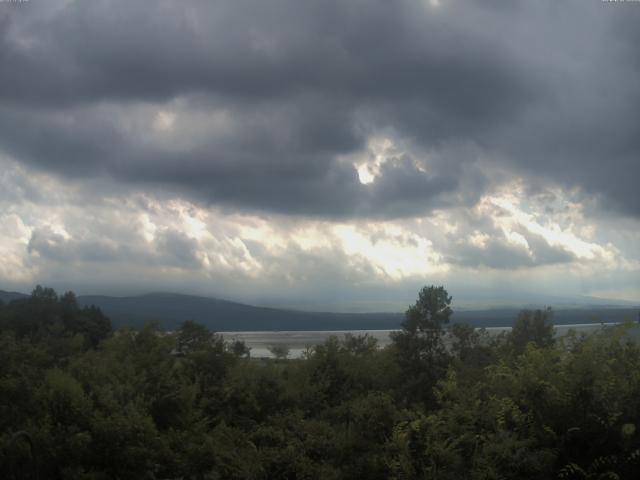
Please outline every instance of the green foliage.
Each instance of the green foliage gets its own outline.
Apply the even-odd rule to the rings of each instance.
[[[438,381],[445,374],[449,360],[443,339],[444,335],[443,325],[448,323],[452,312],[450,306],[452,298],[443,287],[430,286],[422,289],[419,293],[416,303],[407,310],[405,320],[402,325],[402,330],[391,334],[396,361],[402,372],[401,384],[397,387],[403,391],[403,396],[411,401],[419,401],[428,407],[434,407],[434,398],[433,389]]]
[[[424,287],[408,314],[402,331],[394,335],[392,346],[381,350],[370,335],[334,337],[308,350],[303,359],[251,359],[245,344],[229,342],[195,322],[187,322],[173,335],[150,323],[139,331],[123,330],[111,334],[108,321],[97,309],[80,308],[72,292],[58,297],[54,290],[38,287],[30,298],[0,305],[0,478],[96,479],[462,479],[640,479],[640,348],[628,325],[585,336],[572,335],[554,341],[549,310],[521,313],[510,334],[494,338],[463,324],[444,329],[451,315],[451,298],[442,287]]]
[[[238,357],[249,357],[251,348],[246,345],[244,341],[235,339],[230,343],[228,348],[231,353]]]
[[[284,360],[289,356],[290,350],[289,346],[285,344],[274,344],[269,347],[270,352],[276,359],[280,360]]]
[[[10,330],[19,338],[27,338],[33,341],[48,345],[55,356],[59,358],[75,354],[77,349],[95,348],[100,341],[108,337],[111,333],[111,324],[109,319],[95,306],[80,308],[74,293],[68,292],[59,298],[53,289],[37,286],[28,298],[13,301],[3,307],[0,317],[0,327],[4,330]]]
[[[442,286],[439,287],[431,286],[420,290],[416,303],[407,310],[406,315],[406,320],[402,323],[403,330],[410,333],[438,331],[442,328],[443,324],[449,323],[450,316],[453,312],[450,306],[452,298]]]
[[[176,348],[179,353],[186,354],[203,351],[210,348],[219,349],[222,345],[222,338],[212,332],[204,326],[196,322],[188,320],[184,322],[179,329]]]
[[[552,311],[550,307],[545,309],[532,311],[526,309],[520,313],[516,321],[508,338],[508,342],[514,352],[521,353],[530,341],[539,347],[548,347],[554,344],[554,329],[552,321],[551,323]]]

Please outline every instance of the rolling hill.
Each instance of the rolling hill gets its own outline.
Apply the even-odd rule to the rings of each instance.
[[[150,294],[130,297],[84,296],[77,298],[82,305],[94,304],[102,309],[112,320],[115,326],[124,325],[139,326],[150,320],[158,320],[165,329],[176,329],[184,320],[194,320],[216,331],[288,330],[341,330],[364,329],[389,329],[398,328],[403,316],[397,313],[378,313],[356,314],[345,313],[311,312],[251,306],[245,304],[205,297],[175,294]]]

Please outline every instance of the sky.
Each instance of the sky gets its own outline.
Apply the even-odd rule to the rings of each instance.
[[[538,0],[511,2],[496,0],[317,0],[119,1],[25,0],[0,4],[0,289],[28,291],[37,283],[77,292],[121,295],[166,291],[214,296],[258,304],[347,311],[396,310],[411,302],[422,285],[444,285],[460,306],[576,301],[589,297],[640,302],[640,2],[603,2],[599,0]]]

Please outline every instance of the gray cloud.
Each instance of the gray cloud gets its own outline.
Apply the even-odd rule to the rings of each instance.
[[[445,255],[446,260],[455,265],[474,268],[485,267],[501,270],[510,270],[528,267],[533,267],[565,263],[569,263],[577,259],[575,255],[563,248],[550,245],[543,237],[529,232],[522,232],[528,246],[511,243],[502,235],[492,236],[482,247],[465,241],[459,242],[449,248],[449,253]]]
[[[202,267],[202,261],[198,253],[201,247],[196,240],[175,229],[166,228],[158,232],[152,243],[147,243],[143,237],[127,232],[123,236],[114,231],[108,236],[99,236],[95,235],[67,237],[47,227],[34,228],[27,246],[27,252],[31,255],[38,255],[40,261],[71,264],[121,263],[126,262],[141,265],[164,266],[192,270]],[[92,227],[101,229],[100,221],[92,221]]]
[[[28,254],[36,254],[48,261],[72,263],[79,262],[101,262],[122,261],[133,256],[119,245],[96,238],[88,239],[68,239],[61,234],[56,233],[49,228],[37,228],[32,234],[27,247]]]
[[[168,229],[159,233],[156,243],[157,250],[161,257],[164,261],[182,268],[198,268],[202,266],[202,262],[198,255],[199,244],[196,240],[177,230]]]
[[[497,181],[480,169],[487,162],[536,182],[558,184],[595,197],[601,207],[640,218],[636,179],[640,177],[640,94],[637,31],[640,9],[577,1],[530,1],[508,6],[488,0],[471,3],[442,1],[436,10],[423,1],[278,1],[153,2],[111,0],[92,2],[31,2],[23,7],[0,5],[0,62],[10,67],[0,71],[0,151],[51,173],[78,179],[106,176],[121,184],[160,186],[205,203],[304,216],[397,218],[427,213],[433,209],[472,204]],[[372,184],[362,185],[353,166],[343,159],[365,154],[371,136],[387,136],[406,151],[381,166],[381,175]],[[177,113],[172,132],[153,132],[153,115],[162,109]]]

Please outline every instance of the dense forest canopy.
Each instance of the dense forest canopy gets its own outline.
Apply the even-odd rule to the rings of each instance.
[[[309,349],[302,359],[286,359],[287,351],[279,351],[276,360],[253,359],[243,342],[229,342],[196,322],[185,321],[179,331],[169,336],[152,323],[139,330],[112,330],[109,319],[96,307],[79,307],[75,295],[37,287],[30,297],[0,304],[0,478],[93,479],[549,479],[631,479],[640,476],[640,349],[631,326],[612,327],[588,336],[573,334],[554,339],[551,310],[522,311],[512,332],[493,337],[463,324],[450,324],[452,299],[443,287],[423,287],[390,346],[381,350],[370,336],[345,335]]]

